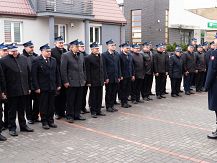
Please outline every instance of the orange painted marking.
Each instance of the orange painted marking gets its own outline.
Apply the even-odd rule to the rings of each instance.
[[[213,131],[205,128],[204,128],[194,125],[190,125],[181,123],[173,122],[174,121],[164,120],[159,118],[147,116],[140,115],[131,113],[124,112],[120,111],[119,113],[130,116],[132,116],[145,119],[153,120],[165,123],[170,124],[176,125],[189,128],[196,129],[204,131],[209,131],[207,132]]]
[[[169,150],[158,147],[152,146],[136,141],[135,141],[121,137],[116,135],[101,131],[92,128],[86,127],[81,125],[68,123],[64,121],[60,121],[68,125],[74,126],[75,127],[81,129],[98,134],[98,135],[102,135],[107,137],[115,139],[129,143],[142,147],[143,149],[147,149],[153,151],[165,154],[172,156],[176,158],[179,158],[185,160],[189,160],[193,162],[200,163],[210,163],[206,161],[204,161],[199,159],[184,155],[175,152],[169,151]]]

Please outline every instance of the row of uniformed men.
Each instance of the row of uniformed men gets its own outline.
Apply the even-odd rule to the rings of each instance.
[[[75,120],[86,120],[81,114],[81,110],[85,113],[89,112],[85,109],[86,101],[87,88],[90,87],[89,103],[91,114],[94,119],[98,116],[106,116],[101,111],[103,86],[105,83],[106,91],[105,99],[106,105],[106,111],[111,112],[119,111],[114,106],[116,99],[117,91],[121,102],[121,106],[125,108],[132,107],[127,101],[130,95],[133,104],[143,102],[140,98],[140,93],[143,99],[148,101],[153,99],[150,98],[153,79],[154,74],[156,78],[156,94],[158,99],[165,98],[166,90],[166,80],[168,73],[170,77],[172,85],[172,97],[179,96],[181,79],[183,72],[183,64],[184,66],[186,79],[191,73],[188,67],[192,68],[191,61],[193,58],[186,56],[184,62],[181,58],[181,48],[177,46],[175,56],[169,57],[165,50],[165,45],[161,44],[157,45],[157,51],[153,55],[151,45],[148,41],[143,44],[142,52],[138,44],[133,45],[131,51],[128,43],[121,44],[121,54],[116,51],[116,45],[114,41],[110,40],[106,42],[107,47],[107,51],[102,54],[99,53],[99,46],[96,42],[90,45],[91,51],[91,55],[86,55],[83,42],[76,40],[69,43],[68,52],[64,48],[64,42],[62,37],[55,38],[55,48],[51,49],[47,44],[40,47],[41,55],[37,56],[34,52],[34,46],[31,41],[24,43],[23,55],[19,54],[16,46],[12,44],[7,46],[0,44],[0,53],[2,57],[0,61],[2,102],[4,102],[4,127],[9,129],[10,135],[17,136],[16,127],[16,111],[18,111],[18,118],[21,131],[33,132],[33,130],[26,125],[26,121],[24,117],[24,111],[26,111],[26,116],[30,124],[39,121],[38,113],[40,112],[41,121],[43,129],[48,129],[51,127],[56,128],[57,126],[54,122],[53,116],[56,112],[56,118],[66,117],[66,120],[71,123]],[[188,52],[190,52],[194,49],[193,45],[189,45]],[[188,89],[185,83],[186,94],[189,94]],[[0,140],[4,140],[1,134]],[[34,102],[32,107],[32,99]]]

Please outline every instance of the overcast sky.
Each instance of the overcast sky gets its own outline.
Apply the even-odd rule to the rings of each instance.
[[[123,3],[123,0],[115,0],[119,3]]]

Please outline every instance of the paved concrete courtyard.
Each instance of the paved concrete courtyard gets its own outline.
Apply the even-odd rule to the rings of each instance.
[[[15,138],[8,135],[8,131],[4,131],[3,135],[7,136],[8,141],[4,142],[0,142],[0,163],[102,163],[175,163],[182,162],[186,163],[195,162],[217,162],[217,140],[209,140],[205,135],[215,129],[215,120],[214,113],[207,110],[207,93],[201,93],[196,95],[186,96],[184,94],[182,98],[171,98],[169,94],[166,99],[159,100],[155,99],[153,101],[135,105],[131,108],[124,109],[118,107],[120,112],[112,113],[107,113],[107,117],[101,117],[93,120],[90,115],[86,115],[87,119],[85,122],[77,121],[72,124],[67,123],[63,120],[56,121],[58,128],[46,131],[41,128],[41,124],[30,125],[35,129],[34,133],[19,133],[19,136]]]

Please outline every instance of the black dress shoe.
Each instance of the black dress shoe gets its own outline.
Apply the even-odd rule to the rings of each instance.
[[[185,95],[191,95],[191,93],[189,92],[185,92]]]
[[[157,99],[161,99],[163,98],[159,95],[158,94]]]
[[[32,120],[28,120],[29,125],[30,124],[34,124],[34,121]]]
[[[91,114],[91,117],[94,118],[98,118],[96,114]]]
[[[136,101],[139,103],[144,103],[144,101],[140,100]]]
[[[177,97],[177,95],[175,94],[171,94],[171,97]]]
[[[164,92],[164,94],[170,94],[168,92]]]
[[[9,134],[12,136],[18,136],[17,132],[12,130],[13,131],[9,131]]]
[[[156,95],[151,92],[149,95],[151,96],[155,96]]]
[[[119,110],[117,109],[113,107],[114,108],[112,108],[114,112],[117,112]]]
[[[213,132],[212,133],[207,135],[208,138],[211,139],[217,139],[217,131]]]
[[[101,106],[101,108],[105,108],[105,106]]]
[[[192,94],[196,94],[194,92],[191,91],[188,93]]]
[[[89,112],[91,111],[89,111],[85,108],[83,109],[82,110],[81,114],[91,113]]]
[[[87,119],[86,118],[82,116],[80,116],[73,119],[78,120],[79,120],[83,121]]]
[[[178,97],[182,97],[182,95],[178,94],[175,95]]]
[[[106,111],[109,112],[113,112],[115,111],[111,108],[107,108]]]
[[[6,141],[7,139],[7,138],[0,134],[0,141]]]
[[[130,107],[128,105],[128,104],[125,103],[121,105],[121,107],[126,108]]]
[[[98,116],[106,116],[106,114],[102,113],[97,113]]]
[[[114,104],[116,105],[120,105],[120,103],[116,101],[115,102]]]
[[[47,124],[42,124],[42,128],[46,130],[50,129],[49,125]]]
[[[162,95],[159,97],[163,98],[167,98],[165,96]]]
[[[147,96],[148,100],[154,100],[150,97],[148,97]]]
[[[136,101],[132,101],[133,104],[138,104],[138,102]]]
[[[151,101],[147,98],[149,97],[146,97],[142,99],[145,101]]]
[[[2,132],[3,131],[7,129],[4,125],[2,128]]]
[[[19,129],[21,130],[19,131],[24,132],[33,132],[35,131],[27,126],[25,126]]]
[[[39,119],[35,119],[34,122],[37,123],[41,122]]]
[[[132,107],[132,105],[128,104],[127,103],[128,107]]]
[[[48,123],[49,127],[53,128],[57,128],[57,125],[53,123],[49,123],[49,125]]]
[[[181,90],[178,92],[182,93],[185,92]]]
[[[66,121],[69,123],[73,123],[74,121],[75,120],[71,117],[66,117]]]

